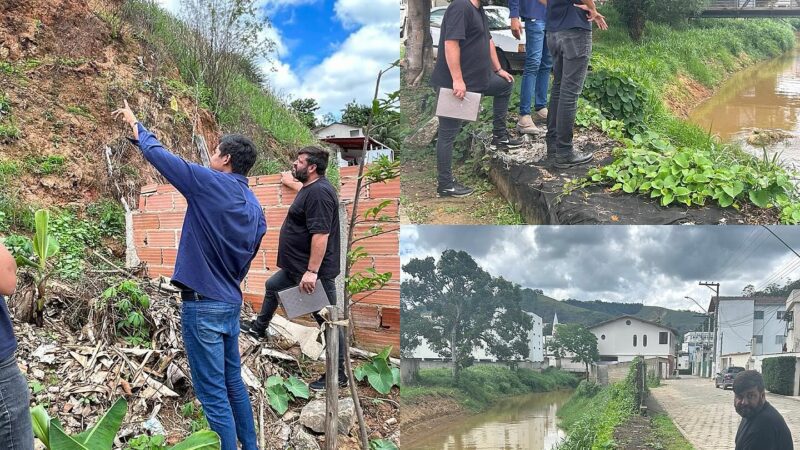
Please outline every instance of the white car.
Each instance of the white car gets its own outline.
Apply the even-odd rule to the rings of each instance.
[[[505,71],[521,73],[524,69],[525,55],[525,45],[524,26],[521,32],[521,40],[516,39],[512,34],[510,26],[509,8],[500,6],[485,6],[484,9],[487,15],[491,35],[502,67]],[[433,42],[434,58],[437,55],[440,35],[440,28],[447,6],[431,8],[430,29]]]

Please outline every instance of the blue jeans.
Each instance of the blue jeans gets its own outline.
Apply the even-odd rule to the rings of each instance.
[[[18,367],[14,355],[0,361],[0,447],[4,450],[34,450],[34,440],[29,409],[29,389],[25,379]]]
[[[544,20],[525,20],[526,50],[525,66],[521,83],[520,100],[520,115],[531,115],[531,98],[535,94],[535,109],[539,110],[546,106],[550,73],[553,63],[547,47]]]
[[[184,342],[195,392],[202,406],[211,429],[221,436],[221,450],[237,450],[237,437],[244,450],[258,450],[252,407],[248,393],[241,377],[241,363],[238,342],[241,304],[233,304],[215,300],[204,299],[197,301],[190,300],[182,302],[181,322]]]

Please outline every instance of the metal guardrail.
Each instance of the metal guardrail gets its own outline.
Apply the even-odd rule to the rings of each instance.
[[[800,17],[800,0],[712,0],[710,4],[701,12],[702,17]]]

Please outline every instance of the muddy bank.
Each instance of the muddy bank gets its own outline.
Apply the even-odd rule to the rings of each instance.
[[[412,432],[416,433],[426,429],[433,428],[442,423],[445,423],[457,417],[463,417],[474,414],[468,410],[456,400],[454,398],[438,395],[431,395],[413,399],[413,403],[403,401],[400,410],[400,424],[401,436]]]
[[[595,159],[589,164],[568,169],[557,169],[542,162],[546,152],[543,138],[533,136],[526,146],[506,152],[493,152],[484,150],[489,156],[489,177],[503,196],[514,205],[529,224],[733,224],[757,222],[760,218],[748,216],[731,208],[724,209],[718,206],[692,207],[673,205],[664,208],[656,201],[642,195],[625,194],[621,191],[611,192],[605,185],[594,185],[564,193],[564,185],[571,181],[582,178],[591,167],[608,165],[614,160],[610,152],[618,144],[599,131],[582,130],[577,132],[574,141],[577,150],[594,150]]]

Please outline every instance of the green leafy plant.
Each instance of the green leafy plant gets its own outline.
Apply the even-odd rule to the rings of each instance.
[[[140,435],[127,442],[126,450],[168,450],[165,444],[166,438],[162,435],[156,435],[152,436],[144,435]]]
[[[300,398],[309,399],[309,393],[308,386],[301,380],[291,375],[286,381],[279,375],[272,375],[266,381],[265,385],[269,404],[278,414],[284,414],[288,409],[288,404],[296,398]]]
[[[398,448],[392,441],[385,439],[370,440],[369,446],[370,450],[398,450]]]
[[[201,406],[196,408],[193,402],[188,402],[182,406],[181,411],[182,416],[191,420],[190,425],[190,429],[192,433],[202,430],[210,428],[207,419]]]
[[[31,415],[34,434],[49,450],[110,450],[127,410],[127,402],[124,398],[120,398],[103,415],[94,426],[74,436],[67,435],[57,418],[50,418],[42,404],[31,409]],[[217,434],[209,430],[205,430],[193,434],[183,441],[169,448],[169,450],[220,450],[220,442]]]
[[[600,65],[595,67],[587,77],[582,95],[593,104],[598,106],[605,117],[622,121],[627,129],[633,132],[642,130],[645,114],[647,110],[647,92],[643,86],[632,78],[624,69]]]
[[[111,237],[120,238],[124,237],[125,231],[125,212],[120,203],[115,201],[105,199],[91,204],[87,209],[88,216],[96,222],[100,235],[104,237]]]
[[[49,222],[50,218],[49,210],[41,209],[35,212],[35,233],[32,245],[34,259],[21,252],[16,256],[16,261],[18,266],[22,266],[29,267],[35,270],[35,282],[36,290],[35,303],[32,309],[35,313],[35,322],[40,328],[43,324],[43,315],[46,299],[46,292],[47,282],[56,270],[49,264],[49,260],[59,252],[59,244],[50,232]],[[24,243],[22,247],[27,248]]]
[[[150,298],[140,288],[137,282],[133,280],[125,280],[115,286],[110,287],[102,293],[101,298],[104,302],[109,302],[115,312],[117,333],[133,346],[141,345],[150,346],[150,328],[145,314],[150,305]]]
[[[375,390],[384,395],[388,394],[393,386],[400,386],[400,369],[397,367],[391,367],[389,361],[389,357],[392,347],[390,346],[385,348],[378,354],[374,356],[367,362],[357,367],[354,371],[354,375],[358,381],[363,381],[366,377],[369,383]]]

